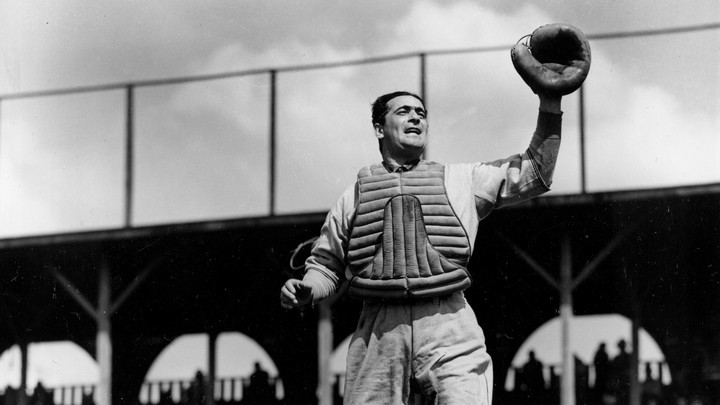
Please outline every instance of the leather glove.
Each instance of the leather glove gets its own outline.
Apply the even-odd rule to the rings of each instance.
[[[511,59],[516,70],[534,93],[550,96],[560,96],[570,94],[580,87],[588,75],[591,62],[591,53],[589,44],[584,34],[577,28],[566,24],[554,23],[541,26],[530,35],[523,37],[511,50]],[[525,44],[520,42],[529,37]]]

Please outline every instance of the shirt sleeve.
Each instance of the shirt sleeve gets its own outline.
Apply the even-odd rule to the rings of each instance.
[[[306,259],[305,266],[306,271],[303,280],[312,286],[313,302],[321,301],[335,294],[344,280],[344,272],[346,267],[345,258],[349,237],[349,225],[354,211],[355,191],[355,186],[348,187],[326,217],[321,229],[318,239],[314,242],[310,256]]]
[[[509,205],[527,200],[549,191],[559,148],[561,131],[561,114],[557,114],[540,111],[538,116],[537,125],[530,144],[525,153],[513,155],[507,158],[485,163],[478,163],[473,169],[473,185],[477,208],[481,216],[486,215],[488,210]]]

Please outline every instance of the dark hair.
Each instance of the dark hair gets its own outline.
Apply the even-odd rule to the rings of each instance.
[[[372,123],[373,125],[377,123],[381,125],[385,125],[385,116],[388,111],[388,102],[393,99],[400,96],[411,96],[417,99],[425,106],[425,102],[421,97],[416,94],[406,91],[398,91],[382,95],[376,99],[376,100],[372,105]]]

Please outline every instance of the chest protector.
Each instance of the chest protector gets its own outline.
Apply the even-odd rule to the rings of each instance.
[[[352,297],[361,299],[402,300],[431,298],[462,290],[471,285],[471,279],[467,267],[471,252],[468,235],[455,214],[447,197],[444,180],[444,166],[433,162],[421,161],[412,171],[388,173],[381,163],[362,169],[358,175],[358,201],[357,210],[351,229],[347,259],[350,274],[349,293]]]

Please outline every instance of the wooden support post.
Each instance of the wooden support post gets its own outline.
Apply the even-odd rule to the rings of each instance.
[[[28,402],[27,389],[28,361],[28,355],[29,345],[26,338],[21,338],[19,344],[21,356],[20,365],[21,367],[20,384],[17,401],[17,405],[27,405],[29,401]]]
[[[97,388],[97,405],[112,405],[112,354],[110,310],[111,306],[111,291],[110,282],[111,282],[109,265],[104,261],[100,264],[98,307],[96,313],[97,328],[96,345],[96,355],[100,371],[100,379]]]
[[[561,385],[561,405],[575,405],[576,401],[575,394],[575,382],[574,359],[571,348],[570,325],[573,315],[572,290],[573,290],[571,250],[569,235],[564,235],[562,242],[561,271],[561,296],[560,313],[562,329],[562,364],[563,362]]]
[[[629,370],[630,382],[630,392],[629,405],[641,405],[641,386],[639,380],[639,353],[640,349],[639,336],[639,331],[640,305],[637,300],[635,287],[632,283],[630,285],[631,293],[632,317],[631,322],[631,346],[632,350],[630,354]]]
[[[562,341],[562,364],[563,362],[560,398],[561,405],[575,405],[576,401],[575,392],[575,383],[574,356],[571,349],[570,324],[573,317],[573,309],[572,294],[573,290],[592,274],[600,265],[642,221],[638,220],[631,226],[620,231],[606,247],[602,249],[595,259],[585,266],[578,276],[573,281],[572,259],[570,235],[565,233],[562,240],[561,255],[561,279],[559,283],[527,253],[509,239],[500,233],[499,237],[507,242],[523,260],[549,283],[559,291],[561,300],[560,310]],[[637,383],[637,360],[635,365],[635,380]],[[638,342],[637,336],[633,334],[633,341]],[[639,405],[639,401],[637,404],[633,403],[631,405]]]
[[[319,305],[318,338],[318,387],[317,391],[318,405],[332,405],[333,397],[333,385],[331,380],[330,359],[332,351],[333,334],[331,319],[332,310],[330,302],[324,302]]]
[[[111,317],[120,307],[123,302],[129,297],[157,266],[160,260],[155,261],[143,271],[135,281],[121,294],[119,299],[116,303],[112,303],[112,294],[110,270],[108,263],[103,259],[99,265],[98,286],[98,305],[94,308],[90,301],[81,294],[79,289],[67,278],[51,265],[46,267],[51,274],[74,300],[96,321],[97,328],[96,341],[96,358],[100,371],[100,380],[97,387],[96,405],[112,405],[112,352],[111,329]]]
[[[213,332],[209,334],[208,361],[208,373],[205,392],[206,393],[205,404],[208,405],[215,405],[215,384],[217,371],[216,362],[217,333]]]

